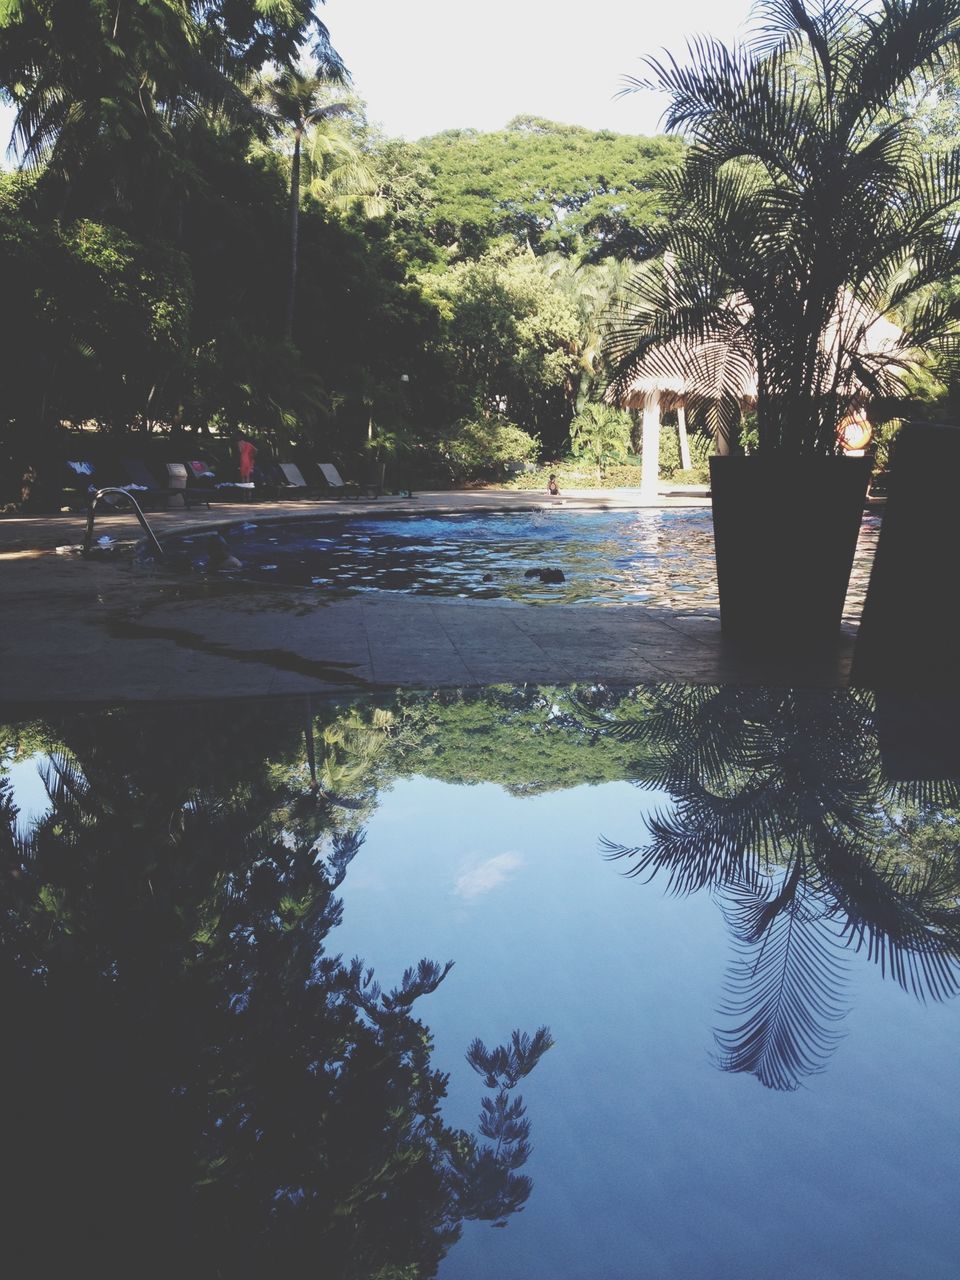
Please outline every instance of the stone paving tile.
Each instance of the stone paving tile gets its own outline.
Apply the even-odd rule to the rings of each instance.
[[[825,660],[779,659],[738,652],[722,640],[717,619],[700,615],[676,616],[632,606],[597,608],[379,595],[324,599],[295,588],[261,588],[235,581],[197,582],[141,573],[124,564],[5,549],[29,539],[49,547],[69,540],[71,519],[62,522],[0,522],[0,583],[4,619],[0,625],[0,699],[126,699],[219,697],[253,694],[325,692],[376,685],[455,686],[469,684],[603,680],[624,684],[673,679],[696,682],[840,685],[848,684],[852,641],[848,634]],[[164,514],[163,529],[260,517],[249,509]],[[513,495],[498,495],[501,504],[524,505]],[[475,508],[493,505],[480,494]]]
[[[267,692],[271,697],[307,694],[329,695],[334,694],[348,694],[353,691],[363,691],[383,686],[382,683],[374,680],[371,669],[357,669],[354,679],[338,683],[334,683],[291,672],[276,672]]]
[[[427,686],[435,682],[448,686],[470,681],[470,674],[467,662],[453,650],[448,649],[440,650],[432,649],[413,654],[402,646],[383,646],[371,645],[371,666],[374,680],[380,682],[385,680]]]
[[[661,673],[648,663],[635,660],[627,662],[620,661],[615,658],[598,658],[578,663],[564,661],[563,655],[555,655],[547,650],[547,657],[552,665],[566,670],[570,679],[578,683],[600,680],[618,683],[638,684],[652,682],[660,682],[663,678]]]
[[[494,685],[545,685],[569,683],[575,683],[577,679],[572,672],[548,663],[542,663],[528,666],[518,666],[511,669],[508,676],[501,667],[494,666],[474,665],[469,666],[469,678],[465,683],[469,685],[489,686]]]

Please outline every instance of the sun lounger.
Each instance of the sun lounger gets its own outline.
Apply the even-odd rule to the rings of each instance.
[[[173,493],[181,496],[183,505],[187,508],[203,503],[209,509],[210,498],[213,494],[212,488],[207,484],[200,482],[195,482],[192,474],[184,463],[166,463],[169,490]]]
[[[131,492],[142,506],[155,501],[165,506],[170,506],[170,500],[176,496],[182,500],[182,492],[160,484],[145,462],[139,459],[122,459],[121,466],[128,478],[117,486]]]
[[[327,487],[326,491],[330,496],[360,498],[361,486],[356,482],[352,481],[348,482],[344,481],[337,468],[333,463],[318,463],[317,467]]]
[[[61,490],[61,503],[73,510],[87,510],[92,495],[98,487],[98,482],[95,465],[88,460],[76,460],[65,462],[65,478]]]
[[[310,484],[305,478],[301,470],[294,462],[281,462],[272,465],[272,476],[280,497],[307,498],[321,496],[325,491],[325,487]]]
[[[188,476],[201,483],[210,490],[211,497],[226,501],[252,501],[255,495],[255,487],[253,482],[245,482],[220,480],[212,466],[204,460],[192,460],[187,462]]]

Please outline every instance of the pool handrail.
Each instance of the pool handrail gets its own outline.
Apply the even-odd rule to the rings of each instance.
[[[95,517],[97,505],[104,496],[111,495],[119,495],[128,499],[139,522],[158,556],[163,556],[163,549],[147,520],[136,498],[126,489],[114,486],[108,486],[97,490],[92,496],[88,512],[86,531],[82,548],[82,554],[86,555],[91,550]]]

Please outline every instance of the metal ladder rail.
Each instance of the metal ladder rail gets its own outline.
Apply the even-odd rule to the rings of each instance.
[[[164,556],[163,548],[156,537],[135,497],[126,489],[111,486],[102,488],[96,491],[91,500],[87,521],[86,532],[81,553],[86,555],[91,548],[93,535],[94,523],[97,505],[103,497],[110,494],[119,495],[127,499],[131,505],[141,526],[146,534],[158,556]]]

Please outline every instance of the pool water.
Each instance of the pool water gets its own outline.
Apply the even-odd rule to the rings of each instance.
[[[711,511],[701,508],[602,512],[550,511],[423,517],[308,518],[232,526],[225,534],[231,552],[241,561],[244,574],[257,580],[312,586],[328,595],[388,590],[437,596],[509,600],[531,604],[555,603],[603,605],[637,603],[683,613],[718,614]],[[865,514],[847,606],[849,616],[859,616],[879,527],[878,515]],[[208,567],[209,534],[170,538],[165,544],[171,559],[202,570]],[[564,581],[550,584],[528,574],[542,568],[560,569]]]
[[[860,1280],[953,1280],[958,1259],[956,1051],[960,1029],[960,766],[954,702],[868,692],[595,685],[414,692],[328,701],[306,700],[0,713],[0,987],[7,1047],[2,1059],[6,1250],[32,1259],[18,1274],[428,1276],[451,1280],[635,1280]]]

